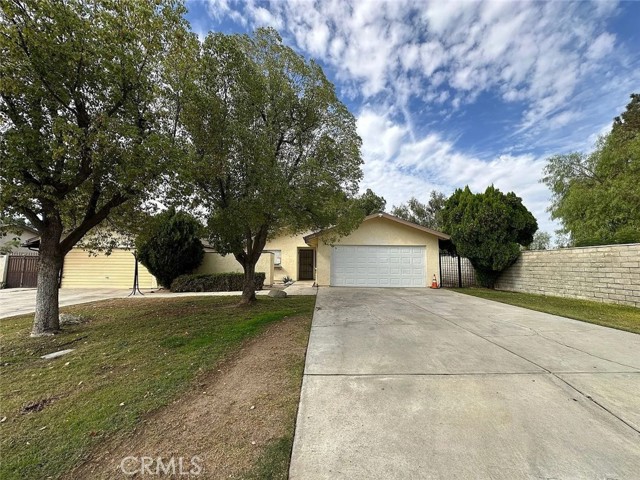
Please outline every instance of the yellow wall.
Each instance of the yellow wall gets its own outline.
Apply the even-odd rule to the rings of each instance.
[[[96,256],[90,256],[88,251],[78,248],[74,248],[65,256],[61,288],[132,288],[134,272],[134,258],[131,251],[115,248],[109,256],[100,253]],[[139,288],[158,288],[156,280],[143,265],[139,264]]]
[[[276,238],[268,242],[265,247],[265,250],[281,250],[281,267],[275,267],[275,273],[274,280],[281,281],[286,275],[294,280],[298,280],[298,248],[308,249],[310,247],[305,242],[303,237],[309,233],[304,234],[290,236],[284,235]]]
[[[440,284],[439,269],[439,247],[438,238],[426,232],[406,226],[385,218],[374,218],[364,222],[351,234],[336,241],[333,245],[375,245],[426,246],[426,285],[430,285],[434,274]],[[321,286],[326,286],[330,285],[331,246],[320,240],[317,247],[316,260],[317,283]]]
[[[215,252],[210,251],[205,253],[205,256],[201,265],[193,273],[201,274],[208,273],[219,273],[242,272],[243,270],[239,262],[231,254],[223,256]],[[256,272],[264,272],[266,276],[265,279],[265,285],[270,286],[273,284],[274,275],[273,254],[266,252],[261,255],[256,265]]]

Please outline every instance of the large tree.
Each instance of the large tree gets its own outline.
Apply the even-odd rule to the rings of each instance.
[[[482,285],[492,288],[500,272],[512,264],[520,254],[521,246],[526,247],[531,243],[538,226],[535,218],[522,203],[521,199],[512,192],[504,194],[491,185],[484,193],[473,194],[468,187],[457,189],[447,201],[442,213],[443,230],[449,234],[458,254],[469,259],[477,273],[478,280]]]
[[[355,119],[337,97],[333,86],[315,62],[306,60],[284,44],[277,33],[270,29],[258,29],[253,36],[209,34],[203,42],[196,69],[191,72],[192,78],[182,117],[192,145],[193,154],[184,170],[185,186],[208,219],[209,240],[220,254],[233,254],[245,272],[242,301],[246,304],[255,300],[255,266],[269,237],[285,230],[292,233],[332,226],[337,226],[335,232],[346,231],[356,225],[363,216],[354,199],[361,173],[360,139],[357,134]]]
[[[553,195],[550,210],[552,218],[561,220],[563,229],[559,232],[568,236],[571,244],[579,246],[636,242],[640,241],[640,150],[640,94],[633,94],[625,112],[615,119],[610,134],[599,139],[592,153],[581,153],[577,152],[549,157],[542,180],[550,189]]]
[[[441,192],[434,190],[430,192],[430,198],[426,204],[421,202],[414,197],[410,198],[407,202],[393,207],[391,214],[408,221],[436,230],[442,230],[441,213],[444,207],[447,197]]]
[[[190,36],[183,18],[185,10],[181,3],[173,0],[114,2],[108,0],[28,1],[14,0],[1,2],[0,42],[0,210],[25,216],[41,236],[35,316],[32,334],[39,335],[58,331],[58,276],[66,254],[94,227],[111,215],[124,212],[125,204],[140,200],[150,191],[169,160],[175,123],[174,95],[163,87],[167,84],[167,58],[177,53]]]

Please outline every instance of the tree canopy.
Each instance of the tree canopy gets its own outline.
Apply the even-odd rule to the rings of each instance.
[[[333,85],[328,81],[319,65],[305,59],[283,44],[279,35],[273,29],[258,29],[253,36],[209,34],[201,46],[195,68],[189,71],[182,120],[192,146],[191,154],[182,174],[185,189],[206,216],[210,243],[221,254],[233,254],[245,271],[244,302],[255,300],[254,272],[256,263],[268,238],[285,230],[292,233],[335,226],[335,232],[346,232],[358,224],[364,214],[353,202],[361,175],[360,141],[354,117],[338,99]]]
[[[560,220],[563,228],[559,233],[569,235],[572,245],[579,246],[636,242],[640,241],[640,149],[640,94],[632,94],[630,102],[622,114],[614,120],[611,133],[599,139],[592,153],[577,152],[549,157],[542,180],[552,191],[552,203],[549,209],[552,218]]]
[[[29,2],[1,2],[0,39],[1,62],[0,67],[0,210],[7,214],[25,216],[41,235],[36,312],[33,333],[40,334],[58,330],[58,275],[65,255],[88,232],[106,218],[123,212],[127,203],[140,202],[157,184],[171,157],[176,121],[175,94],[166,88],[170,65],[169,58],[181,52],[181,46],[192,34],[188,33],[182,4],[173,0],[159,0],[155,2],[65,1],[44,0]]]
[[[449,234],[458,254],[469,259],[476,271],[479,282],[483,285],[492,288],[500,272],[515,262],[520,254],[521,246],[529,246],[538,227],[535,218],[522,203],[521,199],[512,192],[505,194],[493,186],[489,186],[484,193],[473,194],[468,187],[457,189],[447,201],[442,212],[442,223],[445,232]]]
[[[414,197],[399,206],[394,206],[391,213],[393,215],[414,223],[436,230],[442,230],[442,224],[441,213],[447,199],[447,197],[441,192],[434,190],[430,192],[430,197],[427,203],[422,203]]]
[[[357,205],[363,212],[365,216],[375,213],[384,212],[386,207],[386,200],[381,196],[376,195],[371,189],[367,189],[364,193],[355,199]]]
[[[534,235],[531,244],[526,247],[527,250],[546,250],[551,248],[551,236],[548,232],[538,231]]]

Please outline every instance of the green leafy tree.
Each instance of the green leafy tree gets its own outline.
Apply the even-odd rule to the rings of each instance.
[[[577,152],[549,157],[542,180],[552,191],[552,203],[549,209],[552,218],[560,220],[563,227],[559,233],[569,236],[571,245],[580,246],[640,242],[640,142],[640,94],[633,94],[625,112],[614,120],[611,133],[599,139],[593,152],[586,154]]]
[[[484,193],[473,194],[468,187],[456,190],[446,203],[442,215],[444,231],[449,234],[458,254],[469,259],[476,271],[478,280],[482,285],[492,288],[500,272],[515,262],[519,255],[521,246],[529,246],[538,227],[535,218],[522,203],[521,199],[512,192],[504,194],[491,185]]]
[[[268,238],[284,230],[293,233],[335,225],[335,233],[350,231],[362,218],[362,213],[353,202],[361,175],[360,141],[354,117],[338,99],[333,86],[316,63],[305,59],[283,44],[278,34],[273,29],[258,29],[253,36],[209,34],[203,42],[196,69],[184,76],[191,79],[182,119],[193,147],[192,156],[183,172],[186,189],[194,194],[194,201],[206,211],[210,243],[220,254],[232,254],[242,266],[245,274],[242,303],[255,301],[255,266]]]
[[[199,237],[202,227],[196,219],[183,212],[177,212],[172,208],[153,217],[146,229],[136,238],[136,247],[138,259],[158,280],[163,287],[170,288],[172,281],[179,276],[191,272],[201,264],[204,256],[204,249]]]
[[[398,206],[394,206],[391,213],[393,215],[403,219],[435,230],[441,230],[442,226],[441,213],[444,207],[447,197],[440,191],[431,191],[429,200],[426,204],[421,202],[414,197],[405,203]]]
[[[170,159],[176,122],[175,94],[165,88],[171,56],[176,57],[190,37],[183,16],[185,9],[179,2],[172,0],[118,2],[70,0],[63,2],[53,0],[17,1],[0,3],[0,180],[0,211],[25,217],[38,231],[41,236],[35,316],[32,334],[39,335],[58,331],[58,276],[66,254],[91,230],[107,218],[125,215],[135,202],[141,202],[155,186]]]
[[[376,195],[371,189],[367,189],[363,194],[356,198],[356,202],[358,207],[362,210],[365,216],[370,215],[374,213],[384,212],[386,205],[386,200],[381,196]]]
[[[525,249],[530,250],[548,250],[551,246],[551,236],[548,232],[538,231],[534,235],[531,244]]]

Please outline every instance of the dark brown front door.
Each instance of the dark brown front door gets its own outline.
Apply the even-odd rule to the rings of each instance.
[[[298,280],[314,280],[314,251],[310,249],[302,249],[298,251]]]

